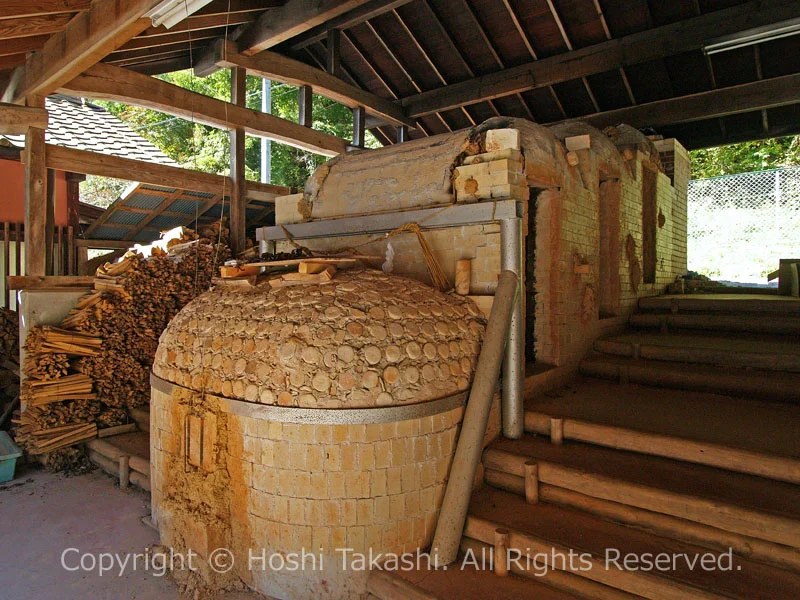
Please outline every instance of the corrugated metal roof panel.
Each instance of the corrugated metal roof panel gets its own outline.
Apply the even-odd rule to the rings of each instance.
[[[124,201],[123,206],[130,206],[136,208],[150,209],[151,210],[156,208],[166,199],[162,196],[141,193],[138,190],[137,192],[128,197]]]
[[[108,239],[119,240],[123,239],[129,230],[125,229],[104,225],[97,228],[92,234],[92,238],[97,239]]]
[[[126,211],[123,209],[119,209],[109,216],[106,222],[109,224],[113,223],[131,225],[138,225],[147,215],[144,213]]]
[[[168,211],[186,213],[184,214],[193,215],[201,208],[202,204],[196,201],[191,199],[179,198],[172,203],[167,209]]]
[[[164,215],[158,215],[148,224],[159,229],[170,229],[184,224],[186,221],[186,217],[180,217]]]

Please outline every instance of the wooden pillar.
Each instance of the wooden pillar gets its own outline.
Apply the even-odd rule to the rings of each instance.
[[[341,69],[340,56],[340,43],[341,35],[339,29],[330,29],[327,33],[327,50],[326,65],[328,73],[336,76],[340,76]]]
[[[75,275],[78,271],[76,257],[75,239],[80,236],[80,213],[79,209],[80,195],[80,183],[86,180],[86,175],[77,173],[67,172],[65,174],[67,185],[67,216],[68,236],[66,252],[67,275]]]
[[[360,148],[364,147],[365,137],[366,115],[364,107],[360,106],[352,109],[354,126],[353,129],[353,140],[352,145]]]
[[[299,114],[299,124],[308,127],[312,127],[313,123],[313,102],[312,87],[308,85],[303,85],[298,90]]]
[[[54,275],[54,256],[55,238],[54,234],[55,222],[56,184],[55,170],[47,168],[46,198],[45,219],[45,271],[46,275]]]
[[[47,261],[46,257],[48,250],[46,245],[47,217],[47,172],[45,156],[45,129],[30,127],[27,131],[24,151],[25,181],[25,216],[24,220],[25,242],[25,276],[43,276],[47,274]],[[27,106],[44,108],[44,98],[36,96],[27,99]],[[52,254],[52,245],[49,250]]]
[[[230,131],[230,177],[232,182],[230,212],[230,236],[232,249],[234,256],[245,249],[246,233],[245,211],[246,201],[245,154],[245,132],[243,128],[235,128]],[[245,106],[246,92],[246,70],[241,67],[233,67],[231,71],[231,103],[241,106]]]

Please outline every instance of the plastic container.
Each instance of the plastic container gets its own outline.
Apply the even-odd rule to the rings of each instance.
[[[4,483],[12,480],[14,476],[16,460],[22,455],[22,451],[13,441],[6,431],[0,431],[0,483]]]

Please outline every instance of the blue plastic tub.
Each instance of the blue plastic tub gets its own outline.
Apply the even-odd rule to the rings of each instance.
[[[0,483],[4,483],[12,480],[14,476],[16,460],[22,455],[22,451],[13,441],[6,431],[0,431]]]

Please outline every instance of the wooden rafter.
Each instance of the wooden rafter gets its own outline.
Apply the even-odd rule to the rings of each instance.
[[[333,29],[346,30],[364,22],[408,4],[412,0],[372,0],[356,8],[313,28],[291,40],[291,50],[295,52],[315,43],[322,41],[326,38],[328,30]]]
[[[398,68],[404,75],[415,89],[421,92],[421,88],[414,77],[410,73],[403,63],[399,59],[396,54],[388,45],[372,23],[366,20],[365,24],[375,38],[383,49]],[[446,121],[441,114],[437,114],[436,116],[448,131],[452,131],[454,129]]]
[[[538,56],[532,44],[528,35],[524,29],[516,12],[511,5],[509,0],[502,0],[503,3],[514,25],[524,44],[529,55],[532,60],[538,60]],[[546,87],[563,118],[566,118],[567,114],[553,86],[551,85]]]
[[[416,117],[480,102],[489,98],[495,98],[575,79],[625,66],[633,65],[700,48],[710,39],[795,17],[800,11],[800,0],[757,0],[741,5],[644,31],[507,69],[408,97],[401,101],[412,117]]]
[[[24,37],[36,35],[47,35],[62,31],[66,28],[67,24],[71,18],[71,14],[54,14],[50,15],[40,15],[29,17],[0,20],[0,39],[8,39]]]
[[[14,17],[28,17],[39,16],[44,14],[67,13],[77,12],[88,10],[91,4],[91,0],[5,0],[2,5],[2,19]]]
[[[0,103],[0,134],[5,134],[14,135],[25,134],[30,127],[46,130],[48,122],[48,113],[44,108],[23,106],[5,103]]]
[[[62,89],[67,93],[98,99],[114,100],[142,106],[223,129],[242,127],[249,134],[264,137],[332,157],[346,150],[346,142],[338,138],[265,113],[212,98],[151,77],[107,64],[98,64],[64,85]]]
[[[366,4],[367,0],[289,0],[285,5],[263,15],[237,38],[239,46],[239,51],[246,55],[250,56],[273,47],[328,21]]]
[[[48,38],[48,35],[34,35],[18,38],[8,39],[0,41],[0,56],[3,56],[30,52],[41,48]]]
[[[3,100],[18,103],[27,96],[35,94],[47,95],[100,60],[111,51],[145,29],[149,21],[141,17],[156,4],[156,0],[94,0],[90,8],[74,17],[64,30],[51,36],[40,51],[32,54],[21,68],[16,71],[3,95]]]
[[[474,77],[474,72],[466,61],[463,55],[456,46],[454,41],[445,28],[439,17],[431,6],[428,0],[424,0],[423,5],[432,18],[430,22],[439,32],[448,45],[453,56],[459,59],[463,67],[470,77]],[[461,107],[461,111],[473,126],[477,123],[466,107]],[[393,11],[399,20],[405,32],[409,35],[413,35],[410,29],[405,23],[397,11]],[[489,100],[488,104],[496,115],[500,113],[493,102]],[[441,82],[445,85],[448,84],[437,70],[438,75]],[[438,115],[441,120],[442,115]]]
[[[371,114],[378,116],[394,124],[415,127],[415,121],[407,117],[400,107],[388,100],[379,97],[359,87],[349,85],[337,77],[296,60],[271,52],[263,52],[256,56],[246,56],[237,52],[233,42],[218,41],[215,50],[215,63],[219,66],[232,67],[236,66],[245,68],[249,73],[268,79],[280,81],[295,86],[310,85],[316,93],[322,95],[351,108],[362,106]]]
[[[570,52],[574,50],[573,45],[564,25],[560,15],[553,3],[553,0],[546,0],[550,13],[556,24],[566,48]],[[581,76],[581,80],[589,98],[596,111],[600,112],[600,107],[594,94],[591,89],[586,76]]]
[[[599,128],[624,123],[637,127],[655,127],[689,122],[800,103],[800,73],[784,76],[673,98],[585,116],[579,119]]]

